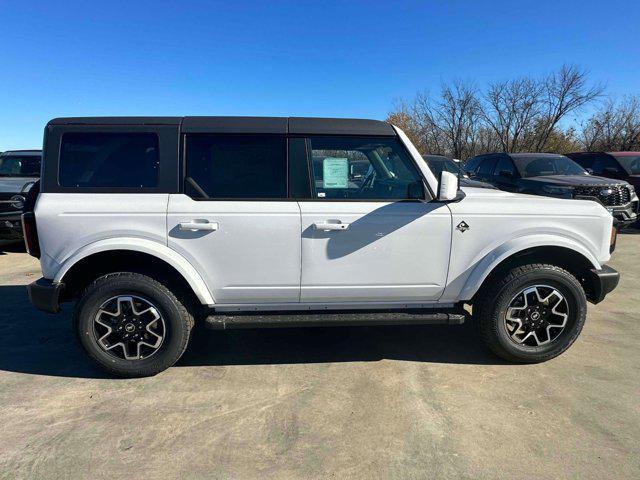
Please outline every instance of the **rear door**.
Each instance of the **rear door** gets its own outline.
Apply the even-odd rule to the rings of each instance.
[[[285,135],[253,134],[204,134],[194,133],[184,135],[185,175],[184,193],[171,195],[169,201],[167,223],[169,246],[179,252],[192,263],[205,280],[216,302],[222,304],[283,303],[298,302],[300,286],[300,211],[297,202],[288,199],[287,184],[287,140]]]
[[[442,293],[446,280],[451,238],[451,214],[446,204],[426,200],[426,192],[417,166],[395,137],[310,136],[307,140],[307,157],[311,172],[311,198],[299,200],[302,217],[302,259],[301,302],[325,304],[356,302],[385,304],[400,302],[425,302],[437,300]]]

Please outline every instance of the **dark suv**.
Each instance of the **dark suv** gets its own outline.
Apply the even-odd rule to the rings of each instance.
[[[40,176],[40,169],[42,153],[40,150],[18,150],[14,151],[6,151],[0,155],[0,243],[18,241],[22,239],[22,231],[20,219],[27,193]]]
[[[464,168],[470,178],[490,183],[502,190],[522,193],[572,199],[590,199],[600,202],[612,213],[619,227],[627,226],[636,222],[638,209],[638,199],[633,186],[624,181],[590,175],[584,168],[566,156],[556,154],[536,153],[519,153],[515,154],[495,153],[473,157],[465,164]]]
[[[584,152],[567,154],[567,156],[595,175],[616,179],[624,180],[628,182],[636,188],[640,187],[640,151],[634,152]]]

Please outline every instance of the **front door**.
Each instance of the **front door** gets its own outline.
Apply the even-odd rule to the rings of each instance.
[[[302,258],[301,301],[325,303],[362,302],[369,303],[426,302],[435,301],[441,296],[446,282],[451,240],[451,214],[446,204],[425,201],[422,181],[418,169],[397,139],[380,137],[310,137],[312,180],[312,200],[299,202],[302,216]]]
[[[300,288],[300,211],[297,203],[287,199],[286,137],[274,135],[227,135],[189,134],[185,138],[186,164],[185,194],[170,194],[167,222],[169,246],[187,258],[200,273],[218,304],[250,304],[299,302]]]

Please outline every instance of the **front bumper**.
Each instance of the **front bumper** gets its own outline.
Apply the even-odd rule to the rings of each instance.
[[[628,204],[623,206],[615,207],[604,207],[610,209],[611,213],[614,218],[614,224],[618,227],[625,227],[634,224],[638,219],[638,201],[633,201]]]
[[[601,269],[590,269],[591,290],[587,296],[590,302],[596,304],[601,302],[605,298],[607,294],[614,290],[617,286],[619,281],[620,275],[616,270],[604,264]]]
[[[28,295],[31,302],[37,309],[50,313],[58,313],[60,310],[60,297],[64,287],[64,283],[55,283],[48,279],[41,278],[27,286]]]
[[[6,215],[0,215],[0,240],[20,240],[23,238],[20,213],[16,214]]]

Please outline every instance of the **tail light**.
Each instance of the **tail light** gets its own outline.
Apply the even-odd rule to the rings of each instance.
[[[35,214],[32,210],[31,212],[23,213],[21,217],[23,234],[27,253],[37,258],[40,258],[40,252],[39,241],[37,233]]]

